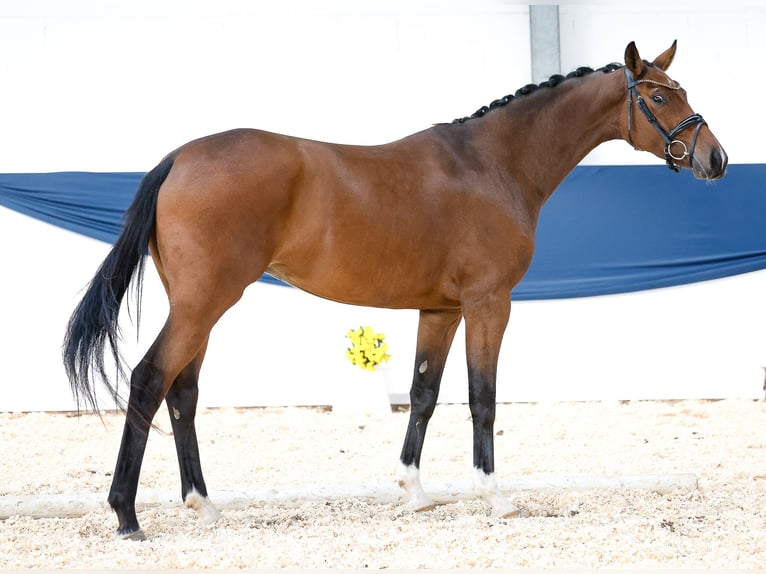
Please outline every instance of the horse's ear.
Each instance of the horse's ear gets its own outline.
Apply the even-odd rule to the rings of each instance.
[[[670,48],[664,52],[654,60],[653,64],[662,70],[666,71],[672,62],[674,58],[677,44],[677,40],[674,41]]]
[[[625,53],[625,65],[635,78],[639,78],[645,71],[645,64],[641,58],[637,48],[635,42],[631,41],[626,48]]]

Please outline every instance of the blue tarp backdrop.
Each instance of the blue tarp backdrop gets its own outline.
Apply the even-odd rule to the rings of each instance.
[[[713,184],[695,180],[688,170],[675,175],[663,165],[641,166],[577,166],[543,208],[538,226],[536,254],[528,273],[512,294],[515,300],[553,299],[621,293],[684,284],[739,274],[766,268],[766,234],[761,223],[766,211],[766,194],[762,188],[766,175],[766,164],[731,165],[725,178]],[[123,214],[131,200],[143,173],[66,172],[26,174],[0,174],[0,205],[72,231],[107,242],[113,242],[120,232]],[[267,275],[262,280],[280,283]]]

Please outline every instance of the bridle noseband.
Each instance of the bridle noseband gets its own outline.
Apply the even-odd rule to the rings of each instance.
[[[627,79],[628,94],[627,109],[627,123],[628,143],[638,149],[633,143],[631,135],[631,113],[633,99],[649,123],[658,131],[665,142],[665,157],[668,167],[676,173],[680,171],[680,166],[675,162],[680,162],[689,157],[689,167],[692,167],[693,156],[697,138],[701,127],[707,124],[700,114],[695,113],[687,117],[677,124],[670,132],[666,132],[650,109],[643,97],[639,94],[636,88],[637,84],[646,83],[653,84],[673,90],[679,90],[681,85],[671,85],[647,79],[635,80],[630,70],[626,66],[625,71]],[[696,125],[691,142],[691,149],[687,148],[686,144],[675,138],[683,131]],[[674,148],[681,151],[680,155],[674,152]]]

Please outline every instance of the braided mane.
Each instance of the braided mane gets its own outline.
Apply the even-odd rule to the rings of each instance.
[[[552,76],[546,81],[539,84],[528,84],[517,90],[514,94],[510,94],[495,100],[487,106],[483,106],[471,115],[453,120],[451,124],[461,124],[471,119],[481,117],[495,108],[504,106],[517,97],[527,95],[542,88],[552,88],[569,79],[582,77],[597,71],[604,73],[610,73],[623,67],[623,64],[611,63],[597,70],[587,67],[580,67],[566,75],[556,74]]]

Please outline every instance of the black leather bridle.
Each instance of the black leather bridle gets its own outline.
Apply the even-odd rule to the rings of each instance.
[[[646,83],[653,84],[673,90],[680,90],[680,84],[671,85],[647,79],[635,80],[630,70],[626,67],[625,71],[627,79],[628,94],[627,111],[627,124],[628,142],[637,149],[632,140],[631,133],[631,124],[632,104],[634,100],[646,119],[658,132],[665,142],[665,157],[668,167],[676,173],[680,171],[680,165],[675,162],[680,162],[689,157],[689,167],[692,167],[693,155],[698,135],[701,127],[707,124],[700,114],[694,113],[682,120],[669,132],[662,127],[642,96],[638,92],[636,88],[637,84]],[[685,143],[675,138],[683,131],[696,125],[692,138],[690,150]]]

